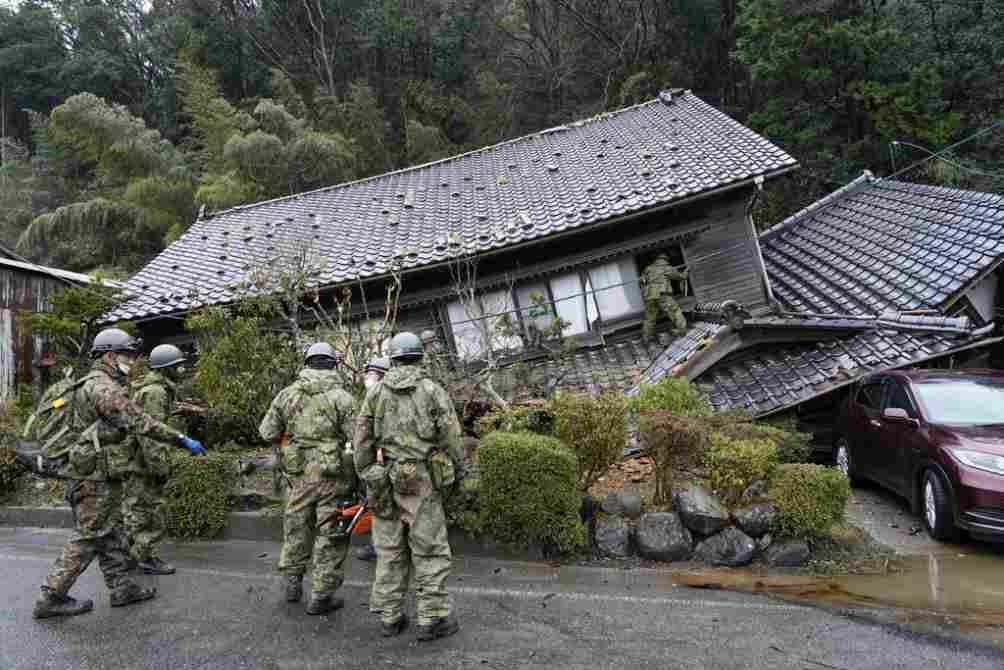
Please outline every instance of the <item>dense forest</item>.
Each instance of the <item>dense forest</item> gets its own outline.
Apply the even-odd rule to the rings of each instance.
[[[1004,0],[24,0],[0,7],[0,91],[2,158],[0,169],[0,243],[35,261],[77,270],[133,271],[189,225],[202,205],[213,210],[344,181],[434,159],[648,99],[665,87],[686,88],[780,144],[801,161],[804,169],[773,189],[757,216],[768,223],[869,169],[885,175],[988,127],[999,117],[1004,99]],[[1004,183],[1004,128],[997,128],[914,170],[904,177],[999,192]]]

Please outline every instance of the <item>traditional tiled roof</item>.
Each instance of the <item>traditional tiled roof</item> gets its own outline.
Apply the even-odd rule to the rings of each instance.
[[[683,363],[694,354],[706,346],[713,336],[727,328],[725,324],[701,321],[693,323],[687,333],[676,339],[659,355],[640,377],[640,383],[652,383],[660,379],[679,365]]]
[[[593,393],[604,391],[626,391],[637,384],[641,373],[670,345],[671,339],[667,333],[660,333],[657,339],[646,340],[636,331],[617,341],[600,346],[580,349],[558,360],[544,360],[538,364],[545,366],[547,375],[554,387],[574,391]]]
[[[687,91],[672,91],[649,102],[437,162],[342,185],[229,210],[196,222],[189,231],[129,280],[127,302],[110,314],[109,319],[141,318],[180,312],[205,305],[229,302],[239,297],[250,275],[308,252],[307,272],[319,287],[434,264],[464,253],[492,251],[669,205],[693,196],[790,169],[796,164],[791,156]]]
[[[878,314],[890,310],[936,309],[943,307],[1004,257],[1004,196],[876,179],[867,174],[845,188],[798,213],[765,233],[761,238],[764,259],[775,296],[788,311],[849,315]]]

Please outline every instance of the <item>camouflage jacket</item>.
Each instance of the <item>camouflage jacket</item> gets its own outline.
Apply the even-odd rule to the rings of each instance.
[[[293,476],[302,476],[311,481],[320,480],[324,459],[336,459],[341,465],[336,478],[354,481],[355,477],[350,458],[344,449],[352,437],[354,406],[353,397],[343,388],[341,378],[336,371],[307,369],[301,371],[297,380],[277,394],[259,427],[259,435],[268,442],[283,442],[281,460],[284,471]]]
[[[646,267],[643,273],[642,282],[645,299],[655,299],[665,295],[672,295],[673,289],[671,282],[675,280],[680,281],[687,279],[687,275],[673,267],[666,258],[660,257]]]
[[[376,449],[383,449],[384,456],[392,459],[425,461],[433,450],[445,451],[458,467],[463,460],[461,429],[454,407],[446,391],[427,376],[426,372],[421,366],[401,366],[392,368],[381,382],[372,387],[367,394],[357,417],[354,443],[356,470],[362,474],[366,468],[376,462]]]
[[[145,376],[131,386],[131,399],[148,414],[158,420],[172,426],[177,427],[171,416],[171,410],[177,394],[177,385],[157,370],[149,370]],[[170,473],[170,457],[172,448],[160,442],[143,437],[137,437],[138,447],[138,468],[149,474],[165,477]]]
[[[127,378],[117,370],[97,360],[88,375],[88,379],[80,386],[74,400],[74,426],[82,431],[77,444],[92,445],[100,453],[94,471],[86,472],[75,467],[72,460],[63,472],[65,476],[77,479],[103,480],[121,478],[129,470],[130,462],[134,461],[137,442],[129,437],[142,437],[168,444],[175,444],[182,433],[146,413],[128,397]]]

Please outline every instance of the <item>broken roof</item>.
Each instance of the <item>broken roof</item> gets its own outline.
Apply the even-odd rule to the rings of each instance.
[[[315,285],[324,286],[437,264],[463,253],[494,251],[685,201],[693,197],[792,169],[797,161],[776,146],[686,91],[665,92],[656,100],[432,163],[358,181],[224,211],[197,221],[184,235],[127,282],[127,301],[107,316],[109,320],[148,318],[238,299],[252,274],[307,255],[307,272]]]
[[[88,275],[40,265],[27,261],[8,258],[0,258],[0,267],[5,267],[31,273],[42,274],[56,279],[75,284],[82,285],[94,283],[96,279]],[[124,283],[103,279],[100,284],[113,288],[122,288]]]
[[[706,391],[716,411],[741,409],[759,416],[779,411],[839,388],[868,373],[916,364],[957,351],[998,342],[989,328],[974,329],[966,317],[948,317],[947,308],[1004,260],[1004,196],[878,179],[866,174],[767,231],[760,237],[765,266],[779,308],[775,313],[745,321],[741,333],[771,331],[770,336],[742,338],[751,344],[743,347],[717,336],[700,356],[725,356],[706,369],[696,365],[693,380]],[[652,365],[642,378],[654,382],[671,371],[672,367]],[[696,348],[671,362],[678,367],[697,352]],[[803,333],[821,333],[814,341],[795,336]],[[701,332],[703,322],[696,321],[689,336]],[[926,309],[924,315],[901,313]],[[687,367],[679,367],[677,373],[688,374]],[[663,358],[675,352],[674,343]]]

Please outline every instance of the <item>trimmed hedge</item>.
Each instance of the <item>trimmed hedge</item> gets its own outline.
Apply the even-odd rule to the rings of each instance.
[[[536,404],[538,405],[520,404],[515,404],[503,409],[496,409],[477,420],[477,433],[483,437],[495,431],[511,432],[529,432],[545,435],[553,435],[555,418],[548,403]]]
[[[536,545],[565,554],[584,548],[587,543],[587,535],[579,515],[581,499],[577,486],[578,469],[576,456],[556,439],[527,432],[511,433],[496,431],[485,437],[479,446],[478,458],[481,471],[479,527],[496,540],[523,546]]]
[[[179,456],[174,463],[174,470],[165,490],[166,503],[165,508],[167,530],[173,537],[185,539],[210,539],[218,536],[226,527],[231,506],[231,491],[236,475],[236,471],[233,454],[221,453],[201,457]]]
[[[835,468],[812,464],[787,464],[779,467],[769,485],[769,497],[778,506],[777,534],[782,537],[805,538],[824,535],[835,525],[844,520],[846,504],[852,493],[848,479]]]
[[[745,489],[751,484],[759,480],[767,480],[778,464],[778,449],[776,444],[769,439],[751,440],[734,440],[720,433],[713,433],[711,437],[705,460],[711,486],[728,504],[736,504]]]
[[[585,493],[616,462],[623,456],[628,437],[628,422],[624,398],[621,394],[607,393],[596,396],[578,393],[560,393],[548,404],[554,416],[555,436],[566,446],[572,449],[578,457],[578,488]]]
[[[639,394],[629,400],[630,410],[637,412],[642,412],[656,410],[665,410],[677,415],[691,417],[704,417],[711,416],[712,410],[707,398],[692,384],[687,380],[680,377],[667,376],[654,384],[644,384],[640,386]]]
[[[803,463],[808,461],[811,455],[811,446],[812,434],[799,432],[795,421],[787,421],[780,424],[763,423],[746,420],[722,424],[716,431],[732,439],[739,440],[769,440],[777,444],[778,462],[783,463]]]

